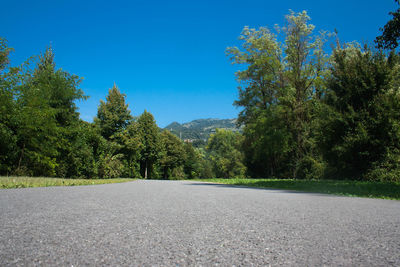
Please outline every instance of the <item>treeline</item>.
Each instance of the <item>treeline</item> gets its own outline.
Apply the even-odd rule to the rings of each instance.
[[[0,175],[42,176],[76,178],[96,178],[135,177],[162,179],[203,178],[219,176],[234,177],[231,162],[221,162],[221,153],[232,156],[233,162],[240,162],[241,159],[233,159],[241,154],[236,151],[241,137],[237,134],[221,130],[214,135],[206,148],[195,148],[189,143],[185,143],[168,131],[159,129],[152,115],[146,111],[137,118],[133,118],[123,95],[115,84],[109,91],[105,101],[101,101],[93,124],[81,120],[77,111],[76,102],[87,98],[79,87],[81,79],[77,76],[56,68],[53,51],[50,47],[40,56],[31,58],[20,67],[11,67],[8,58],[12,49],[8,47],[5,39],[0,39]]]
[[[381,36],[377,38],[377,48],[352,43],[342,44],[336,34],[315,31],[306,12],[297,13],[291,12],[286,18],[286,27],[252,29],[245,27],[240,38],[243,46],[227,48],[227,52],[233,63],[242,65],[236,76],[239,83],[239,98],[234,104],[242,109],[237,120],[243,127],[242,134],[219,129],[211,136],[204,147],[196,148],[166,130],[159,129],[152,115],[146,111],[135,119],[131,114],[124,96],[115,84],[109,91],[106,100],[100,102],[96,118],[90,123],[81,120],[75,103],[88,97],[79,89],[80,77],[56,68],[52,50],[48,48],[42,56],[31,58],[20,67],[11,67],[8,60],[11,50],[3,38],[0,43],[0,175],[15,175],[100,178],[135,177],[163,179],[204,178],[218,177],[223,178],[246,177],[315,179],[348,179],[390,181],[400,181],[400,55],[394,50],[399,30],[389,22]]]

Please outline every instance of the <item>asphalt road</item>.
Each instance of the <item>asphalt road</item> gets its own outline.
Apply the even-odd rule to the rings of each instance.
[[[400,201],[353,198],[275,190],[255,189],[185,181],[135,181],[130,183],[89,186],[16,189],[0,190],[0,266],[17,265],[65,266],[100,265],[161,266],[211,266],[215,265],[230,266],[272,265],[319,266],[323,265],[344,266],[400,266]]]

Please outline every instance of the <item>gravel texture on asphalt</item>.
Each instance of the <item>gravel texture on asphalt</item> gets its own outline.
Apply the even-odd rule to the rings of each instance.
[[[79,266],[84,265],[99,266],[103,265],[158,266],[231,266],[272,265],[319,266],[323,265],[344,266],[400,266],[400,201],[344,197],[286,191],[249,188],[198,182],[139,180],[127,183],[89,186],[34,188],[0,190],[0,266],[20,266],[43,265]]]

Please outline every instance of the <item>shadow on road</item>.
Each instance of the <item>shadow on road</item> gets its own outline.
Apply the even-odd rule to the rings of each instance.
[[[243,189],[260,190],[267,191],[270,193],[282,193],[301,194],[305,194],[310,195],[310,194],[318,196],[325,196],[340,197],[340,196],[324,193],[320,193],[301,191],[283,189],[255,187],[242,185],[226,184],[222,184],[207,182],[191,182],[183,185],[188,186],[204,186],[209,187],[228,188]]]

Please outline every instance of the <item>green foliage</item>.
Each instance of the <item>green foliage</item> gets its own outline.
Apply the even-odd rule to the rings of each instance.
[[[244,130],[244,142],[242,148],[244,152],[246,165],[248,168],[248,174],[252,177],[276,177],[281,178],[290,177],[291,173],[289,171],[288,166],[293,154],[292,152],[293,142],[290,132],[285,125],[285,121],[279,112],[264,112],[256,117],[257,118],[247,124]],[[273,107],[268,108],[272,109]]]
[[[106,102],[100,100],[100,105],[98,109],[97,117],[95,121],[99,126],[101,130],[101,134],[105,139],[110,140],[112,136],[126,129],[132,119],[128,106],[125,102],[125,95],[121,93],[118,87],[114,83],[114,86],[110,89],[108,94],[106,98]]]
[[[15,89],[14,90],[19,78],[18,74],[19,70],[15,68],[5,72],[5,69],[9,68],[9,61],[8,57],[12,49],[8,47],[5,39],[0,38],[0,173],[8,174],[12,172],[12,164],[17,160],[17,139],[13,130],[15,123],[14,116],[17,111],[14,99],[16,94]]]
[[[125,102],[125,95],[121,93],[116,84],[110,89],[105,102],[101,101],[98,109],[97,118],[95,118],[95,124],[98,128],[100,133],[103,138],[98,164],[98,175],[105,178],[122,177],[140,177],[138,160],[140,159],[140,152],[144,147],[142,140],[142,133],[137,124],[131,115],[128,106]]]
[[[17,139],[12,130],[6,125],[2,123],[0,123],[0,173],[8,174],[11,173],[12,169],[12,163],[16,160],[17,156]]]
[[[33,72],[28,72],[25,79],[21,85],[17,87],[18,93],[16,100],[16,106],[19,112],[15,113],[17,143],[19,147],[19,157],[16,171],[20,173],[22,168],[29,170],[28,174],[37,176],[42,175],[51,176],[55,176],[60,161],[66,157],[63,149],[71,147],[71,143],[68,139],[67,133],[73,130],[79,119],[79,115],[76,110],[75,101],[86,98],[78,87],[80,80],[77,76],[65,72],[60,69],[56,70],[52,49],[48,48],[45,53],[41,56]]]
[[[328,74],[328,57],[323,50],[327,34],[323,32],[317,35],[313,33],[315,27],[308,23],[310,19],[306,12],[296,13],[292,12],[286,16],[286,27],[281,28],[277,27],[276,34],[271,32],[268,28],[262,27],[258,30],[245,27],[239,39],[244,43],[241,51],[238,47],[228,48],[227,52],[234,64],[240,64],[246,66],[244,70],[238,71],[236,75],[239,83],[239,99],[234,104],[243,108],[239,115],[239,123],[244,125],[246,164],[251,176],[266,176],[307,178],[303,175],[311,170],[299,173],[299,168],[306,166],[302,162],[316,154],[313,138],[313,126],[312,121],[316,115],[314,109],[325,90],[323,80]],[[285,39],[283,43],[278,39]],[[283,38],[277,38],[282,34]]]
[[[125,175],[128,177],[140,177],[140,166],[139,161],[141,157],[141,151],[143,151],[144,147],[141,130],[138,123],[134,121],[132,121],[123,132],[121,132],[114,136],[114,141],[121,145],[120,146],[119,152],[124,155],[125,169]]]
[[[173,168],[169,177],[170,180],[182,180],[186,178],[185,172],[184,171],[183,166],[181,166]]]
[[[163,147],[162,154],[160,160],[160,164],[163,170],[163,179],[167,179],[170,177],[174,177],[173,171],[179,167],[180,170],[185,160],[185,152],[182,141],[177,137],[167,130],[164,130],[161,134],[161,142]],[[184,178],[184,173],[182,168],[182,171],[178,172],[175,171],[175,175],[180,175],[178,176]]]
[[[34,59],[30,59],[20,67],[8,67],[8,60],[3,57],[11,50],[2,45],[2,69],[0,81],[1,90],[0,99],[1,104],[0,111],[0,130],[2,146],[0,156],[1,165],[0,172],[4,174],[15,173],[21,175],[41,175],[52,176],[67,173],[64,163],[69,156],[71,149],[74,145],[69,137],[77,130],[79,119],[75,101],[86,98],[78,87],[80,82],[79,77],[55,68],[53,49],[48,48],[44,54],[39,57],[34,69],[29,68]]]
[[[399,126],[400,110],[399,73],[400,69],[399,56],[393,53],[388,58],[382,51],[375,51],[367,47],[362,49],[358,46],[351,45],[335,49],[333,56],[332,76],[327,80],[329,89],[324,101],[326,105],[326,110],[322,115],[320,143],[325,159],[329,162],[331,175],[358,179],[391,180],[398,173],[400,144],[400,130]]]
[[[140,168],[141,176],[146,179],[149,178],[155,178],[159,175],[156,175],[155,163],[159,160],[162,149],[162,144],[160,138],[159,128],[157,127],[156,123],[152,114],[146,111],[144,111],[142,115],[138,118],[137,122],[138,126],[138,131],[140,134],[140,143],[142,144],[142,148],[140,152]]]
[[[210,153],[210,157],[216,177],[223,178],[228,178],[245,177],[246,169],[243,163],[243,154],[240,150],[241,145],[243,141],[242,135],[231,131],[221,129],[217,129],[216,133],[211,135],[208,141],[206,149]]]
[[[0,37],[0,72],[4,72],[2,71],[8,66],[9,62],[9,53],[14,50],[13,49],[9,47],[8,48],[7,40],[3,38]]]
[[[382,31],[382,35],[378,36],[375,41],[377,45],[378,48],[390,49],[394,49],[398,47],[398,41],[400,38],[400,9],[398,9],[394,12],[391,12],[388,14],[392,16],[392,19],[387,22],[384,27],[380,29]],[[394,0],[398,3],[400,2],[396,0]]]
[[[322,157],[314,156],[307,156],[302,159],[299,163],[297,167],[298,171],[297,173],[298,177],[309,180],[318,179],[319,179],[325,176],[326,164],[321,158]]]
[[[39,90],[43,90],[48,101],[49,106],[54,110],[54,117],[58,126],[61,127],[66,127],[78,121],[79,115],[75,102],[79,100],[84,100],[88,98],[83,93],[83,92],[79,87],[81,80],[78,76],[70,74],[60,69],[56,70],[55,66],[53,50],[49,47],[44,54],[40,57],[40,61],[35,70],[32,81],[33,86]]]
[[[50,102],[51,85],[46,83],[47,75],[54,75],[54,66],[44,65],[48,63],[41,60],[37,65],[33,74],[29,75],[26,79],[25,83],[18,88],[20,94],[16,101],[16,105],[19,112],[15,114],[15,119],[18,126],[16,133],[18,139],[19,155],[17,170],[20,174],[21,169],[29,169],[28,175],[33,175],[37,176],[42,175],[51,176],[55,176],[55,169],[57,165],[56,158],[58,155],[57,133],[58,134],[57,124],[55,117],[57,110],[51,107]]]
[[[108,153],[106,154],[101,154],[98,164],[98,176],[102,178],[114,178],[121,177],[123,173],[124,166],[122,161],[123,155],[121,154],[116,154]]]
[[[94,145],[92,142],[92,125],[86,122],[81,121],[62,132],[62,139],[65,143],[60,147],[59,151],[62,156],[58,159],[58,164],[56,171],[58,177],[77,178],[93,178],[97,176],[96,160],[94,150]]]
[[[191,143],[185,143],[184,145],[185,155],[185,159],[183,167],[185,174],[186,178],[190,179],[199,178],[206,178],[213,177],[212,173],[207,173],[207,170],[211,170],[211,166],[206,166],[207,162],[204,158],[206,157],[200,152],[202,151],[198,149],[193,147]]]

